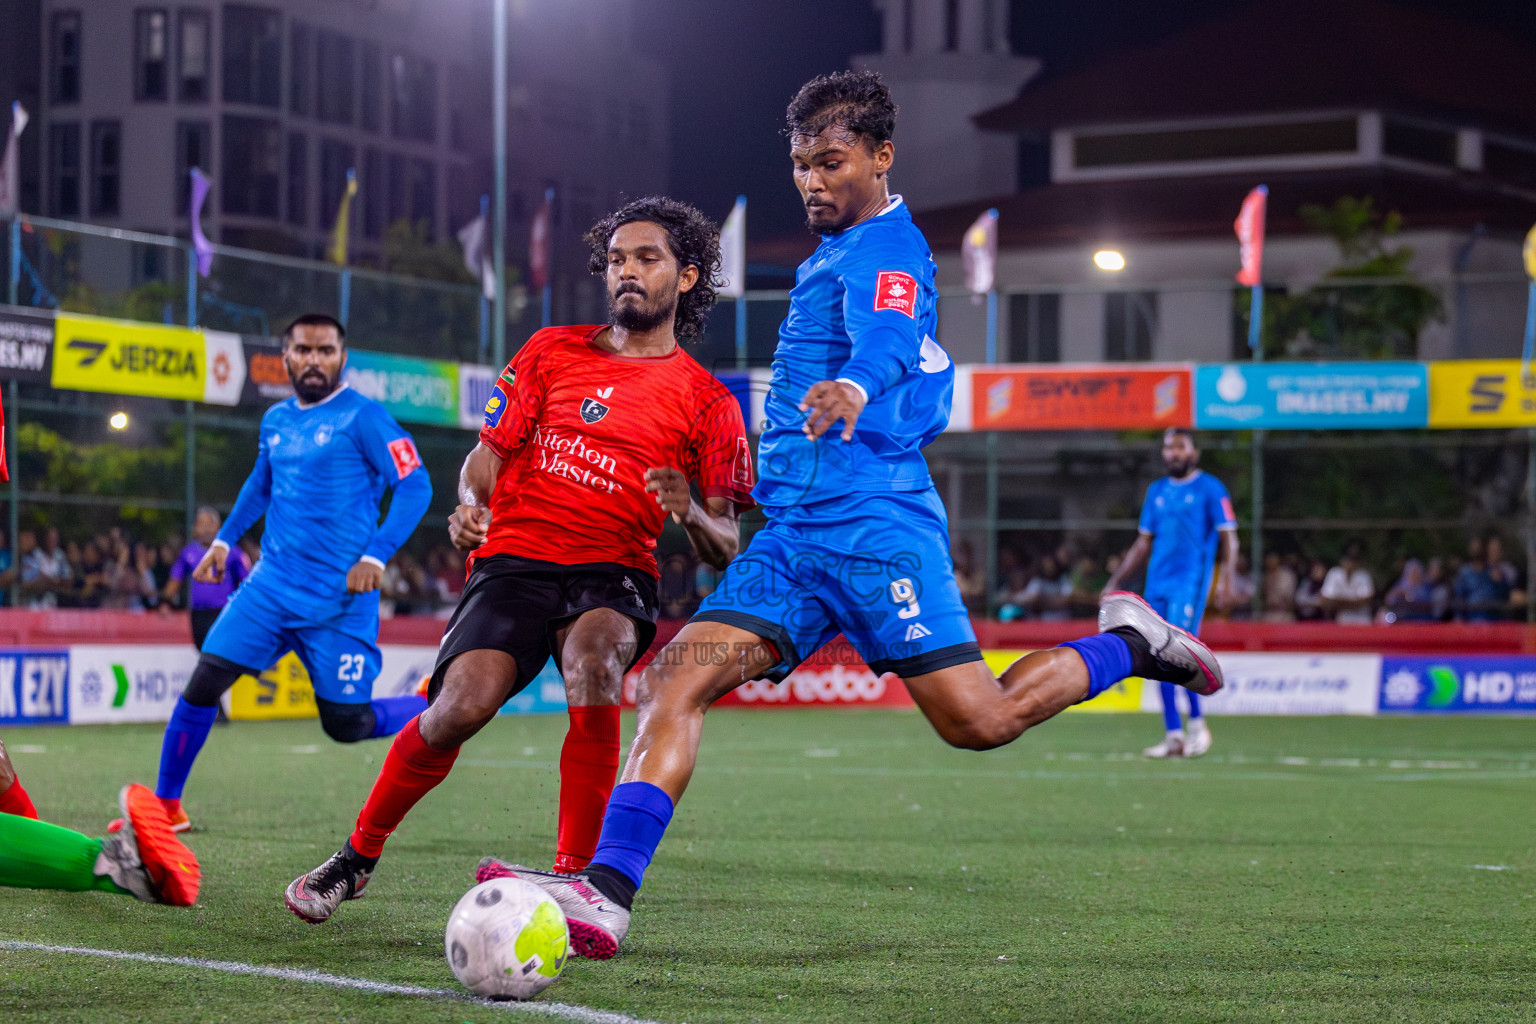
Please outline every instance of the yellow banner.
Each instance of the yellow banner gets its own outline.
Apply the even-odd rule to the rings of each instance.
[[[1091,700],[1068,708],[1068,712],[1100,713],[1137,712],[1141,710],[1141,690],[1143,681],[1139,678],[1128,678],[1116,684]],[[1033,652],[1025,650],[983,650],[984,661],[995,675],[999,675],[1018,658]]]
[[[1536,426],[1536,372],[1522,378],[1520,359],[1439,361],[1429,363],[1429,427],[1434,428],[1466,428]]]
[[[94,392],[201,401],[204,397],[205,385],[204,361],[205,343],[201,332],[187,328],[149,325],[62,313],[56,318],[52,378],[53,387]]]
[[[311,682],[301,661],[294,652],[289,652],[257,679],[243,675],[231,689],[230,719],[251,720],[314,718],[318,713]]]

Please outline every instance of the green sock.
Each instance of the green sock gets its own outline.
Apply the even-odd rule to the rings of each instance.
[[[0,812],[0,886],[7,887],[71,891],[100,891],[129,894],[106,877],[95,873],[95,865],[102,848],[102,841],[54,824]]]

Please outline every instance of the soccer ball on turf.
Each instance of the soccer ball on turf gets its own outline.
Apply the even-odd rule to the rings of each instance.
[[[501,878],[476,885],[461,898],[451,914],[445,932],[445,950],[454,974],[471,992],[494,999],[527,999],[539,993],[557,978],[568,956],[569,936],[567,920],[556,902],[538,887],[521,879]]]

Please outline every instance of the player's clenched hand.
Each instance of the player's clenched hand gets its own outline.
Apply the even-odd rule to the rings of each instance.
[[[478,547],[486,540],[491,520],[491,510],[485,507],[460,504],[448,518],[450,540],[457,549],[467,551]]]
[[[654,495],[658,505],[672,514],[674,521],[680,524],[684,523],[691,508],[692,498],[687,477],[680,470],[670,467],[648,469],[645,474],[646,491]]]
[[[858,389],[844,382],[828,380],[813,385],[802,399],[798,409],[807,414],[803,428],[804,434],[813,439],[818,438],[841,419],[845,424],[841,436],[844,441],[851,441],[856,423],[865,405],[864,396]]]
[[[206,584],[219,583],[223,580],[229,555],[229,548],[220,543],[211,546],[205,553],[194,570],[193,575],[194,580]]]
[[[381,584],[384,570],[372,562],[360,561],[349,570],[347,577],[347,584],[348,592],[352,594],[359,594],[378,590]]]

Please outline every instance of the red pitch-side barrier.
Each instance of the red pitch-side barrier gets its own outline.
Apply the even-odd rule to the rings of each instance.
[[[1362,652],[1392,654],[1536,654],[1536,629],[1521,623],[1462,624],[1397,624],[1389,626],[1341,626],[1330,623],[1239,623],[1207,621],[1201,635],[1217,650],[1319,652]],[[182,643],[191,635],[185,613],[166,615],[83,609],[39,611],[0,609],[0,647],[42,647],[89,643]],[[983,649],[1029,650],[1050,646],[1097,631],[1092,620],[1001,623],[977,620],[974,624]],[[381,622],[380,643],[437,646],[446,621],[420,617],[401,617]],[[658,622],[657,646],[671,639],[683,624],[683,619]],[[846,645],[837,644],[837,655],[857,658]]]

